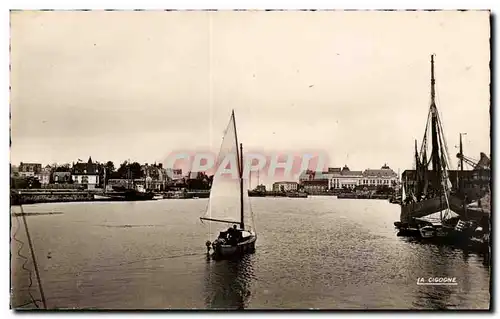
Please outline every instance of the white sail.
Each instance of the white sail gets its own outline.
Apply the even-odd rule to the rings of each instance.
[[[233,113],[226,129],[216,163],[217,170],[214,175],[211,190],[209,202],[206,213],[202,220],[226,223],[241,224],[241,212],[240,167],[239,159],[240,159],[239,149],[236,132],[235,118]],[[248,196],[244,185],[243,200],[245,204],[245,194],[247,198]],[[244,205],[244,209],[248,208]]]

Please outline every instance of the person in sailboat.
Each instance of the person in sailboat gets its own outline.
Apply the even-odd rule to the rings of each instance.
[[[232,245],[236,245],[238,242],[240,236],[239,235],[240,231],[238,230],[236,225],[233,225],[232,229],[231,227],[227,230],[228,238],[228,242]]]

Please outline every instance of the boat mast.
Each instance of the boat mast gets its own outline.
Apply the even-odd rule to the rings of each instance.
[[[467,221],[467,210],[466,199],[466,195],[464,187],[463,164],[464,166],[463,160],[464,156],[463,154],[463,150],[462,135],[466,133],[460,133],[460,143],[459,147],[460,157],[460,177],[459,179],[460,185],[458,185],[459,188],[461,193],[463,193],[463,204],[464,216]]]
[[[465,133],[459,133],[460,145],[459,144],[460,160],[460,171],[463,171],[463,152],[462,135]]]
[[[241,224],[240,222],[241,229],[244,229],[244,217],[243,188],[243,178],[242,174],[243,162],[243,147],[241,143],[240,144],[240,157],[239,161],[240,163],[239,168],[240,174],[239,172],[240,180],[240,208],[241,206],[240,214]]]
[[[242,144],[238,143],[236,124],[235,116],[234,114],[234,110],[232,110],[232,114],[236,144],[236,150],[238,169],[239,178],[240,186],[240,228],[244,230],[244,217],[243,196],[243,185],[242,170],[243,151]],[[239,152],[238,149],[238,144],[240,147]]]
[[[437,108],[435,102],[435,88],[434,65],[434,55],[431,55],[431,103],[432,125],[431,127],[432,131],[432,158],[433,174],[435,179],[432,187],[436,190],[438,189],[438,185],[440,185],[441,179],[441,164],[440,166],[441,159],[439,153],[439,145],[437,128],[438,124],[438,119]]]
[[[417,141],[415,138],[415,155],[414,153],[415,161],[415,172],[416,182],[413,190],[413,194],[417,197],[415,198],[420,198],[422,186],[421,188],[421,180],[420,175],[422,174],[421,170],[423,170],[421,168],[417,146]]]

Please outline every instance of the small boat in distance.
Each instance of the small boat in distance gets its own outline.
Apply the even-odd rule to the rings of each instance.
[[[156,194],[153,196],[153,200],[159,200],[164,199],[164,196],[161,194]]]
[[[250,208],[248,192],[244,191],[243,164],[243,149],[242,144],[238,145],[235,117],[233,111],[228,125],[226,129],[217,161],[217,165],[218,169],[214,176],[210,194],[208,208],[206,214],[199,220],[217,223],[224,223],[232,225],[226,230],[220,231],[218,238],[212,242],[208,241],[206,243],[208,255],[213,248],[212,257],[216,259],[221,258],[226,258],[254,252],[257,236],[253,227],[253,215]],[[230,165],[232,173],[226,173],[228,164]],[[223,169],[224,173],[220,171]]]

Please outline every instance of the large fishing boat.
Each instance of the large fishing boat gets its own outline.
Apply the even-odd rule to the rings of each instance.
[[[449,160],[448,151],[437,106],[435,100],[434,54],[431,57],[431,99],[426,126],[420,152],[418,152],[417,141],[415,141],[415,173],[413,185],[404,185],[407,192],[406,196],[403,200],[401,207],[401,214],[400,218],[401,222],[408,222],[412,218],[422,217],[449,209],[450,205],[449,199],[451,194],[450,190],[451,186],[447,173],[449,166]],[[431,155],[429,160],[427,159],[428,135],[431,135]],[[429,171],[429,164],[432,164],[432,169]]]
[[[470,230],[476,226],[467,216],[467,206],[466,199],[457,196],[456,191],[452,191],[452,186],[449,176],[449,159],[448,150],[439,113],[436,105],[435,97],[434,57],[432,54],[431,59],[431,99],[426,126],[420,152],[415,141],[415,170],[411,179],[411,183],[408,183],[408,171],[404,172],[403,195],[402,199],[400,221],[394,224],[398,229],[419,228],[421,237],[426,238],[439,238],[456,241],[468,237]],[[439,221],[430,225],[423,223],[421,218],[439,213]],[[427,159],[429,138],[431,142],[430,147],[431,151],[430,160]],[[463,153],[462,146],[460,152]]]
[[[257,237],[255,230],[248,192],[244,186],[246,181],[243,175],[243,149],[242,144],[238,144],[235,116],[233,111],[228,125],[226,129],[217,161],[217,171],[214,176],[206,214],[199,219],[209,222],[209,236],[211,236],[211,224],[230,224],[229,229],[221,230],[218,236],[213,242],[207,241],[206,244],[208,254],[213,249],[212,257],[217,258],[224,258],[253,252],[255,249],[255,244]],[[225,173],[228,163],[231,167],[229,173]]]

